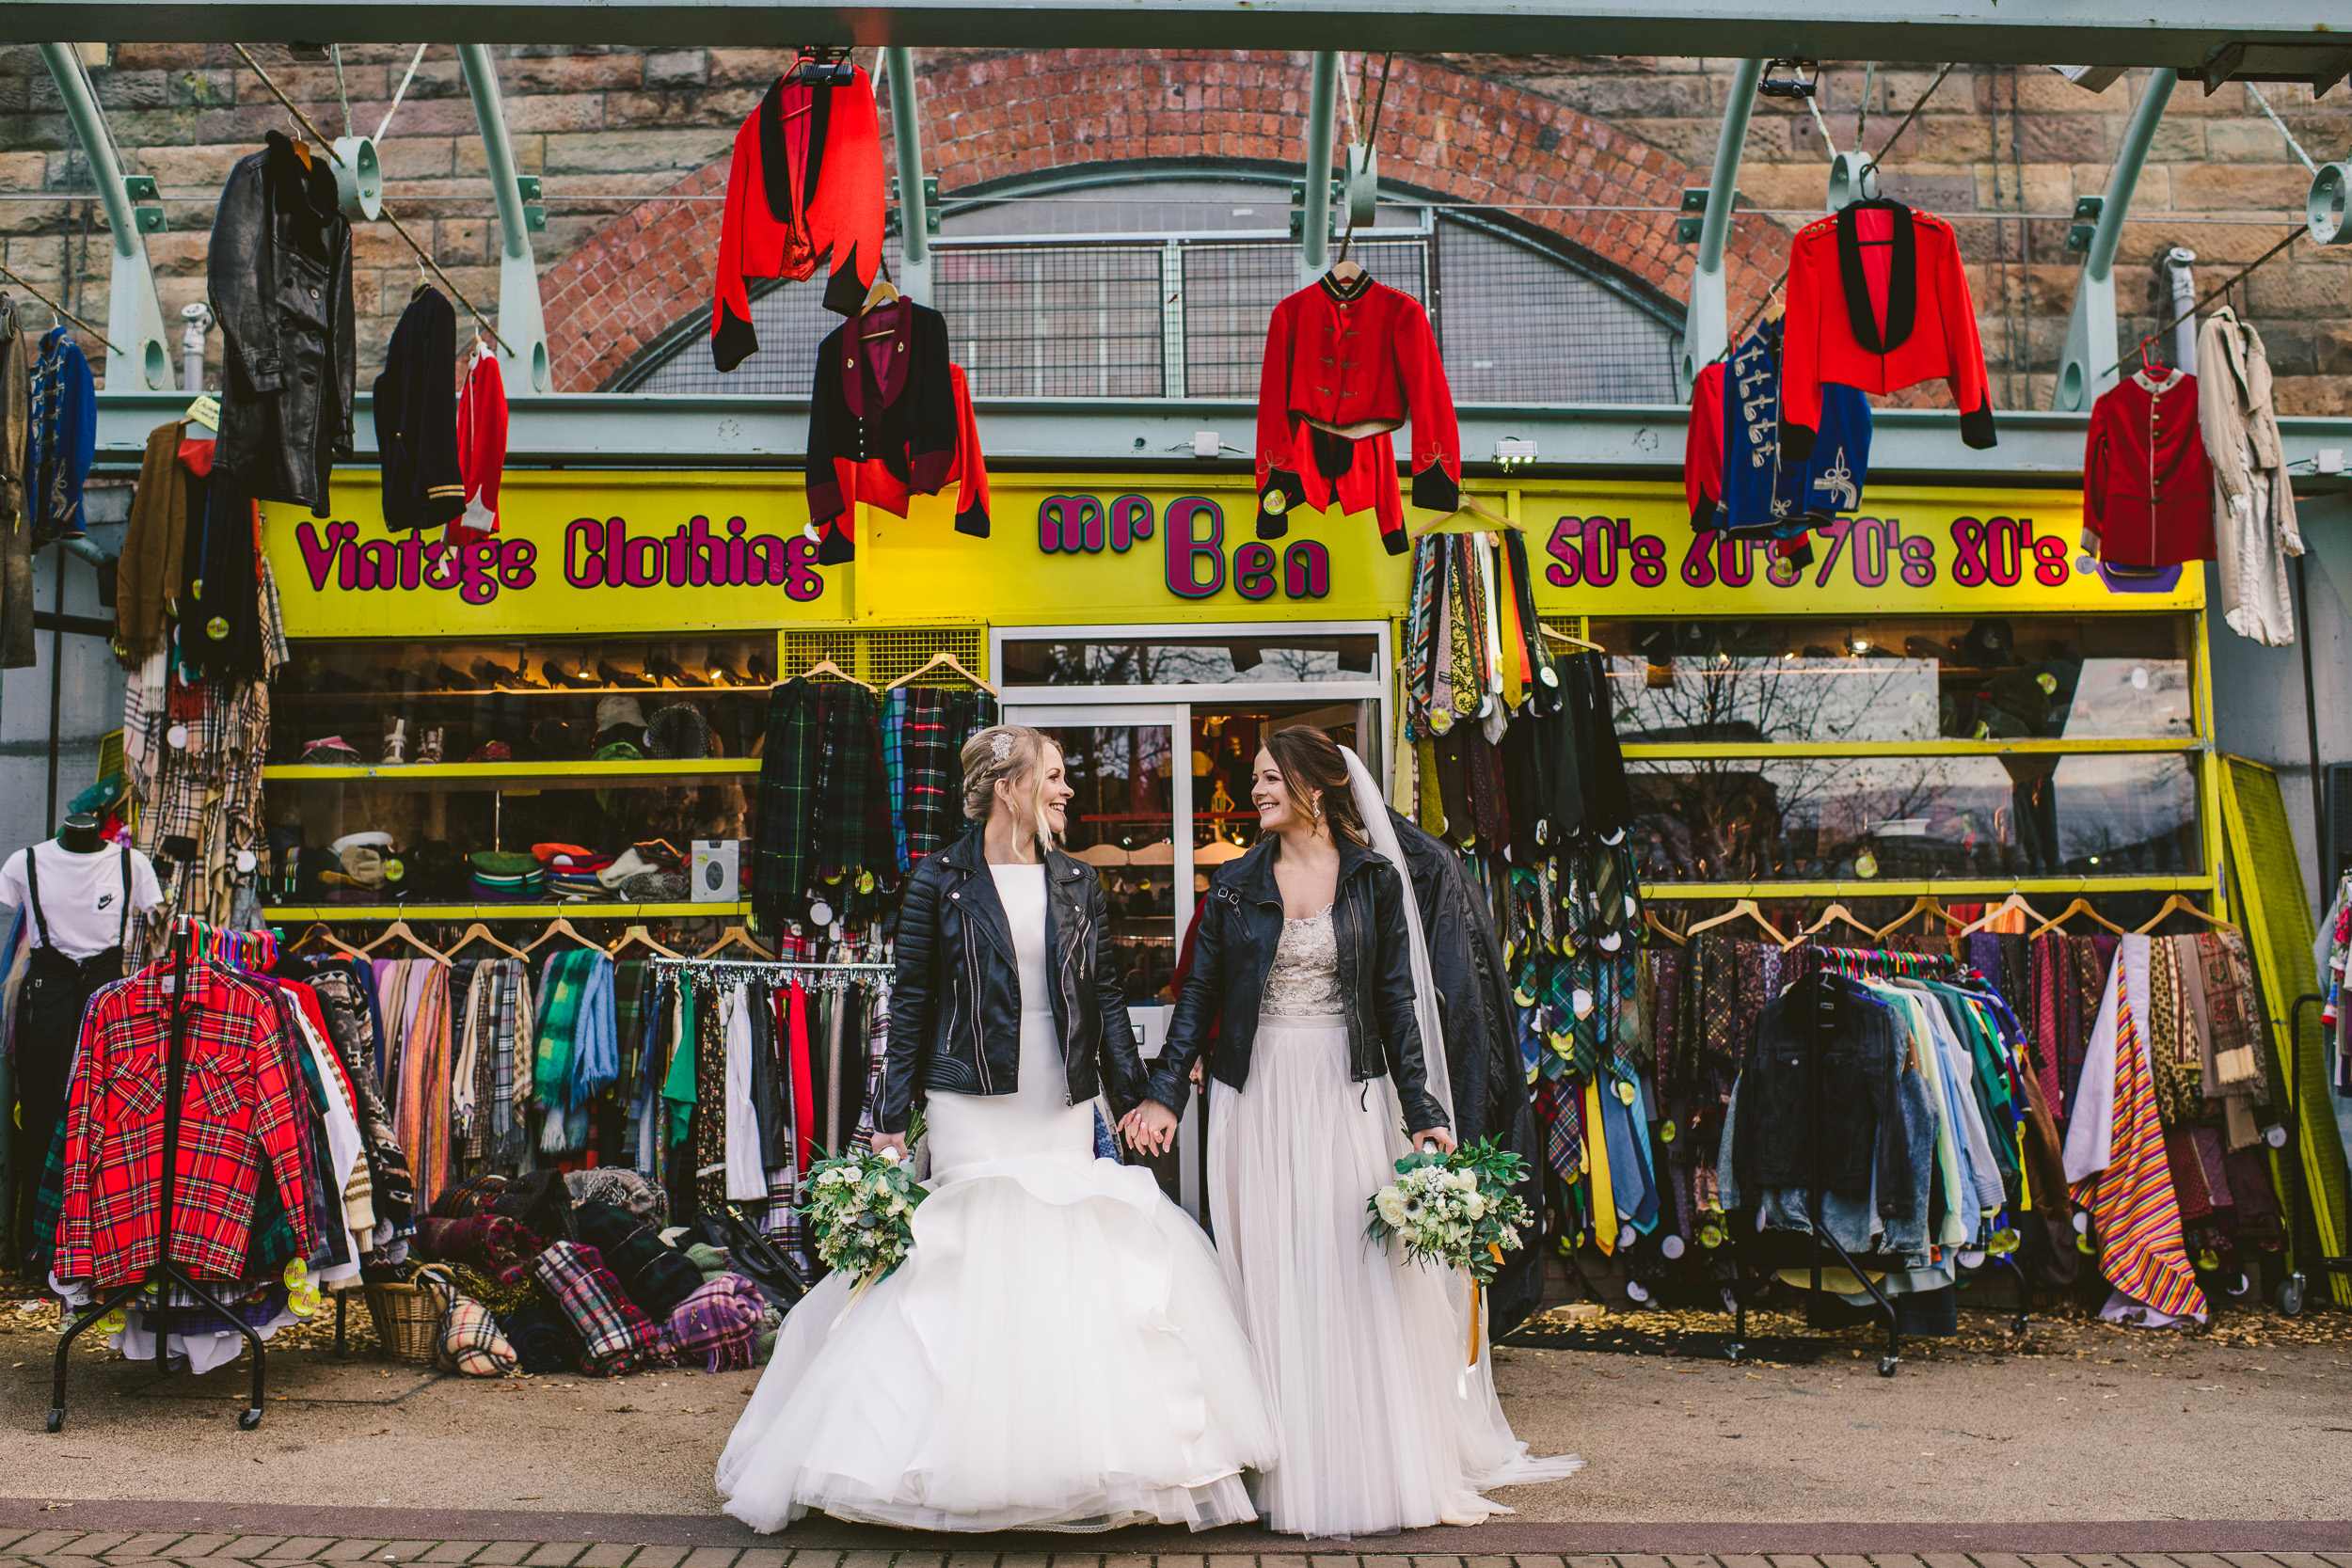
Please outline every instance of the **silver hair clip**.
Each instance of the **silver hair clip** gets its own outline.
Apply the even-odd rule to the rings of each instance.
[[[1012,739],[1009,734],[1001,731],[992,737],[992,752],[994,763],[1003,764],[1009,760],[1012,750]]]

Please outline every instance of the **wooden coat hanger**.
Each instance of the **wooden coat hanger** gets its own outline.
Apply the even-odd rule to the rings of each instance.
[[[1685,932],[1686,940],[1710,928],[1727,925],[1743,917],[1751,919],[1765,931],[1775,943],[1784,947],[1788,946],[1788,939],[1764,917],[1759,907],[1754,899],[1744,897],[1737,900],[1729,911],[1723,914],[1690,926]]]
[[[558,915],[538,937],[524,945],[518,956],[527,957],[544,944],[559,936],[567,936],[583,946],[603,953],[602,946],[573,927],[566,916]]]
[[[1351,285],[1366,276],[1366,270],[1359,263],[1343,255],[1329,270],[1328,275],[1343,285]]]
[[[1539,623],[1539,628],[1542,635],[1549,640],[1596,653],[1606,653],[1605,649],[1599,644],[1574,636]]]
[[[815,663],[803,673],[803,678],[814,679],[821,675],[830,675],[845,682],[862,687],[870,692],[877,689],[871,683],[861,680],[843,670],[830,657]]]
[[[2004,901],[1989,910],[1979,919],[1963,926],[1954,933],[1955,937],[1964,937],[1985,929],[1995,920],[2011,911],[2022,911],[2031,922],[2044,922],[2044,917],[2018,894],[2013,892]]]
[[[1656,933],[1664,940],[1677,946],[1687,945],[1688,937],[1683,933],[1677,931],[1662,921],[1654,911],[1645,908],[1643,912],[1643,922],[1645,927]]]
[[[289,947],[288,952],[297,954],[314,939],[345,955],[356,958],[364,956],[360,949],[349,945],[337,939],[331,928],[326,922],[318,921],[313,923]]]
[[[1872,946],[1877,943],[1880,932],[1860,922],[1842,903],[1833,901],[1812,924],[1804,927],[1782,943],[1784,951],[1794,948],[1807,939],[1823,931],[1835,921],[1841,921],[1868,939]]]
[[[1930,914],[1941,919],[1945,925],[1944,934],[1948,937],[1953,934],[1953,928],[1963,924],[1955,916],[1931,894],[1919,895],[1909,910],[1886,927],[1874,933],[1876,940],[1883,945],[1884,939],[1921,914]]]
[[[645,926],[640,924],[628,927],[620,938],[607,952],[616,958],[624,950],[633,943],[641,944],[656,956],[676,958],[683,955],[655,940]]]
[[[903,297],[887,277],[878,271],[875,281],[860,307],[859,315],[861,319],[866,314],[882,305],[899,301]]]
[[[760,959],[772,959],[774,954],[764,947],[741,925],[731,925],[723,928],[719,939],[714,944],[697,956],[703,958],[712,958],[731,946],[739,945],[747,948]]]
[[[2180,894],[2176,893],[2168,897],[2150,920],[2137,930],[2137,934],[2149,935],[2172,913],[2185,913],[2206,922],[2220,929],[2233,931],[2239,930],[2237,925],[2200,908]]]
[[[1434,520],[1418,531],[1413,537],[1419,538],[1439,531],[1485,531],[1484,528],[1474,529],[1449,527],[1466,514],[1472,515],[1496,528],[1515,532],[1524,532],[1523,528],[1481,503],[1475,497],[1465,494],[1460,499],[1460,503],[1456,510]]]
[[[512,946],[495,936],[484,923],[477,921],[468,927],[449,950],[453,955],[475,940],[484,941],[510,957],[520,958],[527,957],[524,950]]]
[[[2062,911],[2030,934],[2036,936],[2046,934],[2078,913],[2087,915],[2097,925],[2119,936],[2131,933],[2101,915],[2087,899],[2077,896]]]
[[[934,669],[946,668],[993,695],[997,695],[997,688],[972,672],[953,653],[942,652],[936,654],[919,668],[887,684],[882,689],[898,689]]]
[[[423,941],[404,919],[394,921],[377,940],[356,950],[359,954],[373,955],[377,949],[397,939],[405,941],[424,954],[444,964],[449,964],[451,960],[448,956]]]

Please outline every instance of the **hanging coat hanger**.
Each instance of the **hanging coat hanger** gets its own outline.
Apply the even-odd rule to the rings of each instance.
[[[568,937],[581,945],[602,953],[604,948],[572,926],[567,917],[558,915],[538,937],[524,945],[518,956],[527,957],[544,944],[560,936]]]
[[[1792,949],[1809,938],[1818,935],[1829,927],[1833,922],[1842,922],[1863,935],[1871,945],[1876,945],[1880,933],[1858,920],[1842,903],[1833,901],[1812,924],[1804,927],[1782,943],[1784,951]]]
[[[865,688],[870,692],[877,689],[871,683],[861,680],[843,670],[830,657],[812,664],[803,674],[804,678],[814,679],[821,675],[830,675],[848,683]]]
[[[997,689],[971,671],[952,653],[940,652],[915,670],[887,684],[882,689],[898,689],[934,669],[946,668],[993,695],[997,695]]]
[[[1597,653],[1606,653],[1601,645],[1558,630],[1548,625],[1540,625],[1540,630],[1543,636],[1551,641],[1576,647],[1582,650]]]
[[[1979,919],[1963,926],[1953,934],[1957,937],[1964,937],[1988,928],[1993,922],[2011,911],[2022,911],[2031,922],[2043,923],[2045,918],[2019,895],[2013,892],[2002,903],[1989,910]]]
[[[711,946],[697,956],[702,958],[709,958],[732,946],[739,945],[747,948],[760,959],[772,959],[775,954],[762,946],[741,925],[730,925],[723,929],[720,939]]]
[[[453,955],[473,941],[483,941],[509,956],[517,958],[526,958],[524,951],[509,944],[496,937],[484,923],[477,921],[468,927],[448,951]]]
[[[2087,915],[2097,925],[2119,936],[2131,933],[2101,915],[2087,899],[2077,896],[2062,911],[2030,934],[2038,936],[2050,932],[2078,913]]]
[[[882,305],[899,301],[902,297],[884,272],[878,268],[875,280],[861,305],[858,312],[861,319],[868,313]]]
[[[1963,924],[1935,898],[1932,894],[1919,895],[1909,910],[1886,927],[1874,933],[1879,944],[1883,945],[1884,939],[1921,914],[1929,914],[1943,920],[1946,928],[1944,934],[1947,936],[1953,934],[1953,928]]]
[[[395,920],[376,941],[356,950],[361,954],[373,955],[375,951],[397,939],[405,941],[424,954],[444,964],[452,962],[447,955],[424,942],[405,919]]]
[[[1765,931],[1773,942],[1786,948],[1789,940],[1766,919],[1756,902],[1752,898],[1741,897],[1724,913],[1690,926],[1685,932],[1686,939],[1708,929],[1727,925],[1743,918],[1751,919]]]
[[[363,956],[360,949],[349,945],[337,939],[331,928],[326,922],[318,921],[313,923],[288,948],[289,953],[298,954],[314,940],[322,942],[327,946],[344,955],[357,958]]]
[[[1484,520],[1484,525],[1515,532],[1524,532],[1522,527],[1486,507],[1474,497],[1464,494],[1456,510],[1434,520],[1418,531],[1413,537],[1418,538],[1436,532],[1486,531],[1486,526],[1453,526],[1467,514]]]
[[[2137,930],[2137,934],[2152,934],[2155,928],[2173,913],[2188,914],[2224,930],[2236,931],[2240,929],[2236,924],[2199,908],[2183,895],[2176,893],[2168,897],[2150,920]]]
[[[1687,945],[1688,939],[1686,934],[1678,932],[1662,921],[1653,910],[1645,909],[1642,919],[1645,927],[1657,934],[1664,940],[1677,946]]]
[[[628,927],[620,938],[607,952],[616,958],[624,950],[633,943],[641,944],[657,957],[678,958],[683,955],[655,940],[645,926],[640,924]]]

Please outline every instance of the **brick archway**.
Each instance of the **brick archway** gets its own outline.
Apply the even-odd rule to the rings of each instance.
[[[945,198],[1081,166],[1197,159],[1303,166],[1308,55],[1223,52],[1066,50],[982,55],[939,64],[917,82],[926,132],[925,159]],[[1673,300],[1685,297],[1692,255],[1663,213],[1592,211],[1612,207],[1671,209],[1703,176],[1660,150],[1565,106],[1430,59],[1397,59],[1378,135],[1384,180],[1444,200],[1501,209],[1520,226],[1559,241],[1628,281]],[[618,216],[545,275],[542,285],[556,386],[563,390],[595,390],[708,306],[722,216],[719,202],[655,198]],[[1785,269],[1788,230],[1758,216],[1736,224],[1727,257],[1734,324]],[[724,195],[727,161],[723,155],[663,192],[665,197]]]

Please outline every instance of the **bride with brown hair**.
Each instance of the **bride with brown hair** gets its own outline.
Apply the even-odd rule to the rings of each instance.
[[[787,1316],[772,1357],[717,1467],[727,1512],[766,1531],[816,1509],[843,1519],[935,1530],[1099,1530],[1151,1521],[1204,1528],[1256,1517],[1242,1473],[1270,1462],[1272,1439],[1250,1354],[1207,1238],[1159,1189],[1152,1172],[1094,1156],[1098,1104],[1135,1105],[1146,1084],[1114,968],[1104,896],[1094,870],[1054,847],[1072,792],[1055,742],[1032,728],[1003,724],[978,732],[962,750],[970,832],[910,874],[899,918],[887,1056],[874,1113],[874,1148],[904,1153],[915,1104],[927,1105],[930,1196],[914,1211],[910,1258],[862,1293],[839,1273],[819,1283]]]
[[[1409,1263],[1366,1240],[1367,1202],[1409,1147],[1454,1148],[1446,1062],[1416,904],[1379,793],[1360,761],[1320,730],[1299,727],[1274,733],[1256,757],[1252,789],[1263,837],[1216,878],[1196,939],[1195,958],[1144,1102],[1122,1123],[1132,1143],[1167,1148],[1185,1101],[1188,1075],[1215,1022],[1207,1172],[1213,1229],[1273,1411],[1277,1458],[1257,1489],[1272,1528],[1313,1536],[1344,1536],[1480,1520],[1512,1511],[1479,1495],[1486,1487],[1564,1478],[1581,1465],[1574,1455],[1531,1458],[1502,1415],[1486,1354],[1466,1368],[1467,1292],[1463,1278]]]

